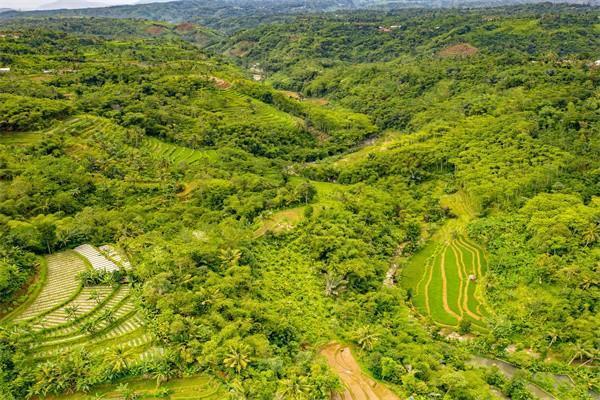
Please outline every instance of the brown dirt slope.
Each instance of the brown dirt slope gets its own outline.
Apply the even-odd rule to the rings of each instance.
[[[449,57],[467,57],[475,55],[478,51],[478,48],[475,47],[468,43],[459,43],[445,48],[439,51],[439,55],[444,58]]]
[[[336,343],[333,343],[326,346],[320,353],[326,358],[331,369],[338,374],[346,389],[343,393],[333,398],[340,400],[400,400],[400,398],[383,385],[363,373],[359,365],[352,355],[350,348],[341,345]]]

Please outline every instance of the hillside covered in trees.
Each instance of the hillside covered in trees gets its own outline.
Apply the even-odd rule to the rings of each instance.
[[[147,15],[74,16],[75,11],[49,17],[4,13],[0,39],[0,399],[330,399],[334,398],[405,399],[594,399],[599,397],[600,137],[600,10],[592,7],[548,4],[473,10],[357,10],[307,14],[322,9],[317,1],[312,9],[268,18],[240,7],[240,15],[214,16],[214,21]],[[178,12],[165,4],[124,7],[137,13],[156,8]]]

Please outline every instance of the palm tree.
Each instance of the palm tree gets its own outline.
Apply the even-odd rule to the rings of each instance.
[[[560,338],[560,334],[558,330],[553,328],[548,331],[547,336],[550,340],[548,347],[552,347],[553,344]]]
[[[591,223],[584,231],[582,237],[585,243],[585,246],[588,246],[600,240],[600,224],[595,223]]]
[[[138,398],[139,398],[139,396],[133,389],[129,388],[128,384],[120,384],[117,388],[117,392],[122,396],[123,396],[124,400],[134,400]]]
[[[100,304],[102,297],[98,291],[97,290],[93,290],[90,294],[88,298],[89,300],[93,300],[97,303],[95,304]]]
[[[112,371],[116,373],[120,373],[124,371],[128,368],[131,357],[131,350],[126,349],[123,347],[114,347],[108,354],[107,352],[106,361],[110,366]]]
[[[237,266],[239,261],[241,257],[241,251],[237,249],[233,249],[227,248],[229,249],[222,249],[220,252],[219,258],[221,261],[223,266],[228,267],[232,267]]]
[[[247,367],[249,363],[248,348],[243,344],[241,345],[231,346],[223,361],[224,365],[235,370],[238,375],[241,371]]]
[[[246,400],[250,399],[250,392],[248,388],[246,388],[240,380],[236,379],[229,385],[229,389],[230,397],[234,400]]]
[[[171,376],[171,372],[168,363],[164,362],[159,362],[154,365],[152,375],[156,382],[156,388],[158,389],[162,382],[168,381]]]
[[[570,361],[569,360],[569,364],[571,364],[577,359],[582,359],[586,357],[589,359],[587,360],[586,365],[590,360],[591,359],[593,359],[594,354],[590,351],[587,343],[578,343],[580,342],[576,343],[572,346],[573,351],[573,355]]]
[[[79,309],[79,306],[77,305],[71,305],[73,306],[69,306],[65,307],[64,311],[68,320],[72,320],[76,318],[77,317],[77,313]]]
[[[276,400],[308,400],[312,389],[312,387],[305,376],[299,376],[301,377],[294,376],[293,378],[287,379],[281,381],[281,385],[276,395]]]
[[[359,328],[356,334],[356,338],[357,342],[363,350],[372,350],[375,344],[379,339],[379,335],[369,326],[364,326]]]
[[[85,321],[81,326],[80,331],[83,333],[91,334],[95,333],[96,329],[95,321]]]
[[[332,272],[328,272],[325,278],[325,295],[331,297],[336,297],[342,292],[346,290],[347,286],[347,281],[343,277],[339,276]]]
[[[103,319],[107,321],[109,325],[113,323],[115,320],[114,310],[110,309],[106,309],[102,314],[101,320],[102,319]]]

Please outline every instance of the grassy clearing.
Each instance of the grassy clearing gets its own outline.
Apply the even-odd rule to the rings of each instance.
[[[268,217],[262,222],[260,227],[255,232],[255,237],[260,237],[268,232],[277,233],[285,232],[290,230],[302,220],[305,207],[299,207],[280,211]]]
[[[223,399],[227,397],[226,391],[219,382],[210,377],[203,375],[193,377],[174,379],[161,385],[161,388],[169,389],[171,393],[169,398],[175,400],[212,400]],[[77,393],[67,395],[46,397],[47,400],[86,400],[100,397],[106,400],[114,400],[123,398],[118,389],[118,385],[123,385],[141,395],[145,398],[159,398],[155,380],[144,379],[127,379],[116,384],[100,386],[94,389],[88,394]]]
[[[41,133],[33,132],[24,132],[22,133],[6,133],[0,134],[0,144],[9,146],[12,145],[28,145],[35,144],[39,142],[43,139],[43,135]]]

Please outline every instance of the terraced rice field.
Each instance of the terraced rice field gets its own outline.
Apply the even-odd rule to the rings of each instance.
[[[88,136],[93,133],[104,131],[109,132],[115,130],[117,126],[107,119],[88,116],[78,116],[58,123],[53,127],[47,130],[42,131],[26,132],[6,133],[0,134],[0,144],[10,146],[21,146],[35,144],[41,142],[48,136],[54,134],[63,134],[77,136]]]
[[[220,123],[227,127],[244,126],[249,126],[260,129],[276,129],[280,127],[287,130],[296,128],[299,129],[304,125],[302,120],[287,113],[279,110],[273,106],[257,100],[236,91],[234,85],[231,88],[223,90],[206,92],[202,98],[197,102],[200,109],[207,110],[214,115],[219,117]]]
[[[171,393],[168,399],[179,400],[219,400],[227,398],[227,394],[224,388],[214,379],[204,375],[171,380],[162,384],[160,388],[165,388],[170,389]],[[59,396],[52,396],[45,398],[48,400],[86,400],[92,398],[101,398],[105,400],[112,400],[123,399],[123,396],[115,389],[118,385],[109,385],[95,388],[91,391],[92,395],[78,393]],[[143,398],[157,398],[156,380],[133,379],[129,379],[118,383],[125,385],[130,389]]]
[[[210,162],[216,160],[218,156],[215,151],[204,151],[195,150],[190,148],[169,143],[153,138],[148,138],[146,144],[151,153],[156,157],[166,159],[175,164],[198,165],[206,162]]]
[[[101,254],[99,250],[92,246],[88,244],[84,244],[75,248],[74,251],[78,253],[87,259],[95,270],[111,272],[119,270],[119,266],[102,254]]]
[[[28,320],[50,312],[67,302],[81,290],[81,285],[77,278],[77,274],[87,269],[85,262],[74,252],[68,251],[47,256],[47,280],[38,297],[23,310],[19,310],[18,315],[14,316],[14,321],[18,322]]]
[[[485,317],[489,315],[486,309],[481,286],[487,269],[486,259],[482,249],[464,237],[459,237],[440,243],[434,241],[413,258],[403,272],[403,283],[412,290],[414,307],[422,314],[430,316],[437,324],[456,328],[463,319],[471,321],[474,329],[485,330]]]
[[[125,269],[131,268],[131,264],[127,257],[112,245],[104,245],[99,247],[100,252],[107,258],[114,262],[118,265]]]
[[[19,323],[24,322],[36,333],[36,339],[31,345],[30,358],[36,362],[56,357],[65,352],[81,348],[93,354],[103,353],[118,347],[130,350],[131,355],[138,355],[138,360],[155,354],[157,350],[153,345],[153,337],[145,330],[143,318],[133,300],[132,292],[129,286],[123,284],[115,286],[98,286],[82,288],[77,277],[78,273],[87,269],[90,265],[103,269],[107,264],[118,268],[123,264],[130,265],[126,256],[113,246],[104,246],[102,251],[90,245],[78,247],[79,253],[68,251],[47,256],[48,269],[47,280],[39,295],[28,307],[16,311],[11,321]],[[110,259],[103,254],[113,255]]]

